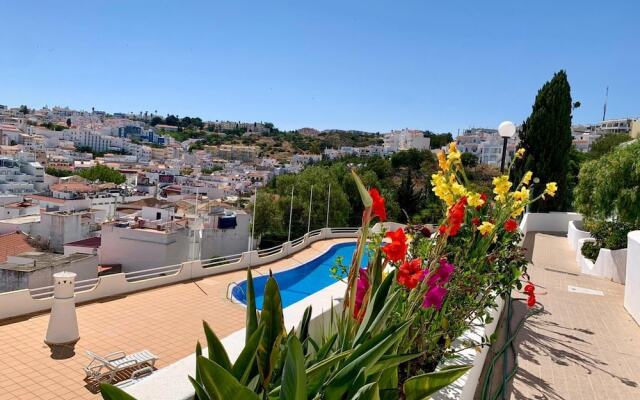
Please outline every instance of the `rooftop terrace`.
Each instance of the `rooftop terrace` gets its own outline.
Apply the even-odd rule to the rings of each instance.
[[[509,397],[516,399],[635,399],[640,391],[640,328],[623,307],[624,286],[604,279],[582,275],[579,271],[566,238],[542,233],[529,233],[524,245],[531,250],[530,278],[538,285],[538,300],[545,308],[544,312],[528,320],[517,339],[519,371],[509,389]],[[0,366],[0,399],[98,399],[95,388],[86,384],[82,368],[90,360],[83,354],[87,350],[103,355],[118,350],[133,352],[147,349],[161,357],[156,367],[162,368],[192,353],[198,340],[204,342],[201,320],[207,320],[220,337],[225,337],[244,326],[244,308],[226,299],[227,284],[244,279],[246,273],[238,271],[79,305],[77,311],[81,339],[76,346],[76,356],[65,360],[53,360],[43,340],[48,320],[48,313],[0,321],[0,352],[3,356]],[[334,243],[350,239],[321,240],[291,256],[255,269],[256,273],[286,269],[316,257]]]

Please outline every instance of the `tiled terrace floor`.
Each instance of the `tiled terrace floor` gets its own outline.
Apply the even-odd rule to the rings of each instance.
[[[207,320],[219,337],[224,337],[244,326],[244,308],[226,299],[225,294],[228,283],[244,279],[246,272],[238,271],[113,298],[77,306],[77,314],[81,338],[77,344],[74,357],[64,360],[55,360],[50,357],[50,350],[43,342],[50,315],[44,314],[18,319],[0,321],[0,399],[99,399],[99,395],[93,394],[87,387],[82,369],[89,361],[85,354],[87,349],[100,355],[120,350],[132,352],[148,349],[161,358],[156,366],[161,368],[194,352],[196,341],[205,342],[202,326],[202,320]],[[316,257],[334,243],[351,240],[336,239],[318,242],[292,256],[256,269],[263,274],[288,268]]]
[[[581,275],[575,261],[575,252],[571,250],[565,238],[537,233],[535,237],[535,243],[530,271],[532,281],[539,285],[537,299],[544,307],[544,312],[529,319],[518,337],[518,356],[520,368],[512,387],[511,398],[516,399],[582,400],[593,399],[613,400],[618,399],[640,399],[640,328],[623,307],[624,286],[607,280]],[[603,296],[568,292],[568,285],[605,292]]]

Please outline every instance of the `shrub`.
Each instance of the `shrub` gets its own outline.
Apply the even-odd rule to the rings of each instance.
[[[585,223],[585,228],[591,233],[599,247],[614,250],[625,248],[627,247],[627,237],[628,233],[634,230],[640,229],[640,224],[632,224],[623,222],[615,221],[587,220]]]
[[[579,182],[576,188],[574,203],[576,210],[588,218],[603,220],[613,219],[617,221],[638,225],[640,224],[640,178],[640,140],[631,144],[620,146],[598,159],[587,162],[582,166],[579,176]]]
[[[598,256],[601,247],[595,242],[585,242],[582,247],[581,250],[582,255],[588,259],[589,259],[595,262]]]

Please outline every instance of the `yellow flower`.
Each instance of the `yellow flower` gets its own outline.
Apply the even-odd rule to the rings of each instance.
[[[443,171],[448,171],[449,169],[449,164],[443,151],[440,151],[437,156],[440,169]]]
[[[467,193],[466,188],[458,182],[457,177],[453,174],[452,174],[449,179],[449,183],[451,192],[457,197],[461,197],[466,195]]]
[[[451,142],[449,146],[449,152],[447,156],[447,159],[451,165],[453,163],[457,163],[461,162],[461,154],[458,150],[455,142]]]
[[[557,190],[557,186],[556,182],[549,182],[551,183],[547,183],[546,186],[543,196],[546,194],[551,195],[549,196],[554,197]]]
[[[494,188],[493,192],[497,195],[495,196],[496,201],[502,202],[506,200],[506,196],[510,189],[512,184],[506,175],[502,175],[493,179]]]
[[[516,151],[515,156],[515,158],[519,158],[518,159],[523,157],[525,153],[525,149],[524,148],[520,148]]]
[[[530,182],[532,178],[532,173],[531,171],[527,171],[523,177],[522,179],[522,183],[525,185],[528,185]]]
[[[489,234],[494,230],[495,226],[493,223],[487,221],[483,221],[479,227],[477,228],[483,236],[487,236]]]
[[[527,187],[523,187],[518,191],[516,191],[512,193],[513,198],[517,201],[520,202],[527,201],[529,198],[530,194],[529,189],[525,188]]]
[[[467,202],[469,206],[474,207],[479,207],[483,206],[485,202],[481,197],[480,193],[470,192],[467,195]]]
[[[454,204],[455,200],[449,184],[446,178],[441,171],[436,174],[433,174],[431,182],[433,189],[435,195],[442,200],[448,205],[450,206]]]
[[[511,215],[512,218],[516,218],[522,214],[525,210],[526,209],[522,206],[520,206],[513,211]]]

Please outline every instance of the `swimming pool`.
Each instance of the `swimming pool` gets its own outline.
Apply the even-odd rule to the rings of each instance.
[[[336,282],[330,274],[330,269],[334,264],[337,257],[342,256],[344,265],[350,265],[355,247],[355,242],[335,244],[319,257],[291,269],[276,273],[273,275],[280,288],[283,308],[295,303],[312,294]],[[256,308],[262,310],[264,290],[268,276],[253,275],[256,300]],[[233,298],[246,305],[246,280],[233,287],[232,292]],[[366,250],[361,265],[366,267],[367,261]]]

